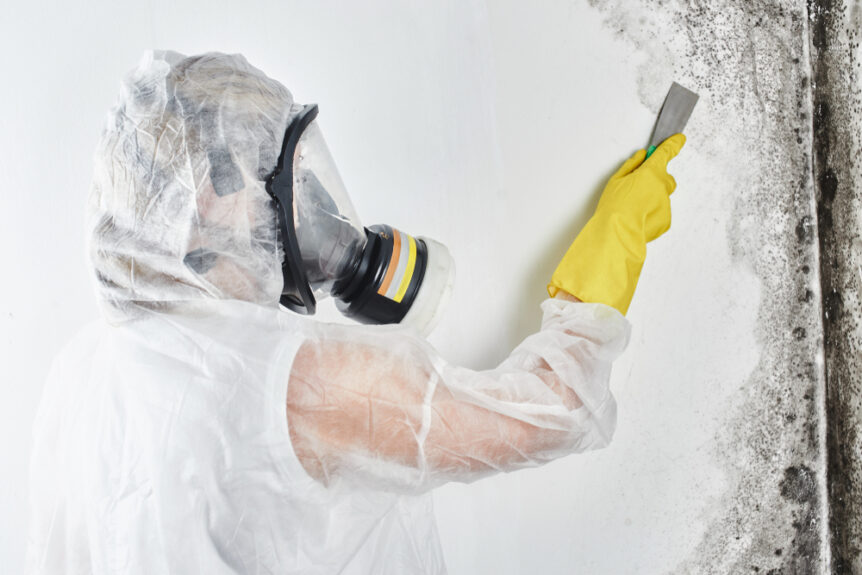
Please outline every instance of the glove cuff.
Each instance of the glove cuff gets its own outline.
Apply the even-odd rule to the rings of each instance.
[[[571,245],[555,271],[548,285],[548,293],[552,298],[560,289],[585,302],[602,303],[610,306],[625,314],[631,302],[646,257],[646,244],[642,230],[636,231],[626,228],[622,219],[614,218],[600,220],[593,217]]]

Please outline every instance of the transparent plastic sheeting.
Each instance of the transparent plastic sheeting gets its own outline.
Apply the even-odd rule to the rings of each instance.
[[[32,510],[29,558],[33,573],[300,573],[399,574],[445,572],[428,489],[449,481],[472,481],[496,472],[538,465],[570,453],[600,447],[609,441],[615,425],[615,404],[606,386],[612,361],[626,345],[629,324],[617,311],[603,305],[547,300],[541,331],[528,337],[495,370],[475,371],[445,362],[423,338],[400,326],[346,326],[326,324],[253,303],[227,300],[202,302],[194,313],[155,312],[117,327],[99,321],[82,332],[54,363],[36,423],[32,468]]]

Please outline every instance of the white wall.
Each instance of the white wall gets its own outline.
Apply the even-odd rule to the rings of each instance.
[[[212,50],[244,53],[249,61],[289,87],[299,101],[320,103],[320,122],[365,222],[386,222],[448,243],[458,263],[457,285],[450,311],[431,340],[451,359],[475,367],[493,366],[522,338],[537,328],[545,283],[559,257],[587,217],[607,176],[648,138],[656,110],[674,69],[661,70],[653,86],[639,85],[637,70],[645,55],[615,35],[587,3],[552,0],[539,9],[525,2],[362,2],[260,2],[155,0],[126,6],[113,2],[22,2],[6,7],[0,25],[3,83],[0,98],[0,175],[6,207],[0,211],[0,255],[6,271],[0,283],[3,399],[0,406],[0,557],[3,573],[20,573],[26,534],[28,434],[50,359],[77,328],[97,314],[85,263],[82,220],[92,155],[104,114],[113,101],[121,75],[135,64],[145,47],[169,48],[188,53]],[[620,405],[618,433],[610,450],[559,461],[544,468],[441,489],[435,494],[441,531],[451,573],[656,573],[670,569],[694,550],[727,484],[708,447],[722,426],[729,397],[741,386],[757,361],[753,337],[760,286],[749,270],[732,263],[725,233],[731,211],[721,184],[725,174],[699,151],[704,126],[696,113],[686,149],[672,167],[680,187],[673,198],[674,229],[654,244],[630,316],[635,326],[631,346],[614,370],[613,383]]]

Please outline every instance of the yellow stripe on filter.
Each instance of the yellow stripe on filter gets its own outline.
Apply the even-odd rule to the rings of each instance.
[[[416,241],[413,237],[393,228],[393,232],[399,236],[401,249],[397,262],[393,261],[389,265],[396,265],[394,276],[384,295],[388,298],[400,304],[411,282],[415,267],[417,250]]]
[[[407,265],[404,276],[401,281],[399,288],[395,295],[394,300],[399,303],[401,302],[411,282],[414,271],[416,259],[416,244],[415,240],[412,236],[406,235],[409,239],[409,255]]]
[[[407,293],[407,289],[410,285],[410,282],[413,278],[413,270],[416,266],[416,240],[411,236],[407,236],[410,240],[410,255],[407,261],[407,270],[405,270],[403,279],[401,277],[401,285],[399,286],[394,298],[399,304],[403,298],[404,300],[404,294]]]

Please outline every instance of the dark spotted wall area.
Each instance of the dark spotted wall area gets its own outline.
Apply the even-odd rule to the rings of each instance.
[[[689,137],[717,163],[735,173],[732,221],[726,231],[735,262],[752,270],[761,281],[757,341],[761,359],[739,395],[727,427],[715,440],[714,455],[729,479],[726,494],[695,552],[671,571],[675,573],[862,573],[862,335],[860,293],[862,286],[862,170],[862,108],[859,51],[862,16],[860,1],[745,1],[589,0],[604,16],[604,25],[648,55],[640,69],[639,86],[642,103],[656,110],[671,78],[701,93],[700,116]]]

